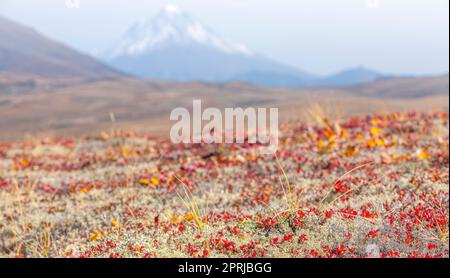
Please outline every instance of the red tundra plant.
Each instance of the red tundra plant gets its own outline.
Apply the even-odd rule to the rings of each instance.
[[[322,117],[319,124],[293,122],[280,124],[279,150],[276,155],[262,155],[258,150],[259,146],[250,144],[211,145],[203,144],[176,144],[143,134],[117,131],[84,138],[60,138],[0,144],[0,192],[2,196],[0,232],[3,236],[0,257],[96,257],[113,258],[132,257],[147,258],[170,257],[241,257],[245,258],[274,257],[345,258],[380,257],[384,258],[449,257],[449,174],[448,113],[410,113],[378,114],[336,122]]]

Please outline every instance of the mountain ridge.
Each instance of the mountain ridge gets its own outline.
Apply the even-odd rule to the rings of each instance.
[[[63,44],[48,38],[35,30],[34,29],[0,16],[0,74],[11,74],[37,76],[48,78],[76,78],[91,79],[116,78],[122,75],[119,71],[113,69],[99,62],[94,58],[79,52]]]
[[[296,77],[299,84],[304,85],[308,84],[315,76],[291,66],[274,61],[250,50],[246,46],[232,42],[219,36],[214,31],[174,5],[169,5],[155,16],[146,21],[133,24],[125,33],[116,45],[106,50],[99,57],[112,66],[140,78],[179,81],[193,81],[226,82],[247,72],[258,71],[268,72],[277,75],[284,74]],[[283,86],[287,84],[274,83],[269,80],[269,84],[275,86]],[[249,80],[234,80],[244,82]]]

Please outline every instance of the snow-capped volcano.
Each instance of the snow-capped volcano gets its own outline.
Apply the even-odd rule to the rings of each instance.
[[[247,81],[245,77],[251,77],[251,81],[258,80],[260,76],[264,76],[265,85],[293,85],[291,84],[273,84],[268,76],[274,76],[279,81],[286,82],[295,80],[295,86],[304,84],[313,77],[294,68],[270,60],[249,50],[246,46],[232,42],[219,36],[212,30],[190,15],[174,5],[168,5],[153,18],[137,22],[131,26],[113,47],[103,53],[100,57],[118,69],[141,78],[180,81],[191,81],[195,80],[215,82],[220,82],[234,80]]]
[[[156,16],[148,21],[140,21],[134,24],[124,35],[118,43],[117,47],[113,48],[107,55],[111,59],[124,55],[136,56],[172,44],[182,44],[186,45],[193,44],[197,44],[216,49],[226,53],[235,54],[252,55],[251,51],[248,50],[246,46],[228,41],[218,36],[211,30],[203,25],[197,20],[193,18],[178,7],[174,5],[168,5]]]

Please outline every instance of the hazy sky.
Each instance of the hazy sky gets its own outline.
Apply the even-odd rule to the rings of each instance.
[[[151,17],[167,4],[173,3],[194,16],[221,35],[233,41],[245,44],[254,51],[314,73],[327,74],[346,68],[361,65],[388,73],[403,73],[424,74],[447,73],[449,66],[449,0],[178,0],[153,0],[149,1],[135,0],[79,0],[79,8],[68,8],[65,2],[74,2],[78,0],[0,0],[0,14],[31,26],[50,37],[64,42],[80,50],[90,53],[108,48],[135,20]]]

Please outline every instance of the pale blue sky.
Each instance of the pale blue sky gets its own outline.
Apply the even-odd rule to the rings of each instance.
[[[0,14],[31,26],[50,37],[64,42],[82,51],[91,53],[109,47],[134,20],[151,17],[167,4],[174,3],[228,39],[245,44],[254,51],[313,73],[328,74],[347,68],[361,65],[388,73],[399,73],[426,74],[447,73],[449,66],[449,0],[178,0],[153,0],[149,1],[127,0],[78,0],[81,7],[70,9],[66,7],[66,0],[0,0]]]

